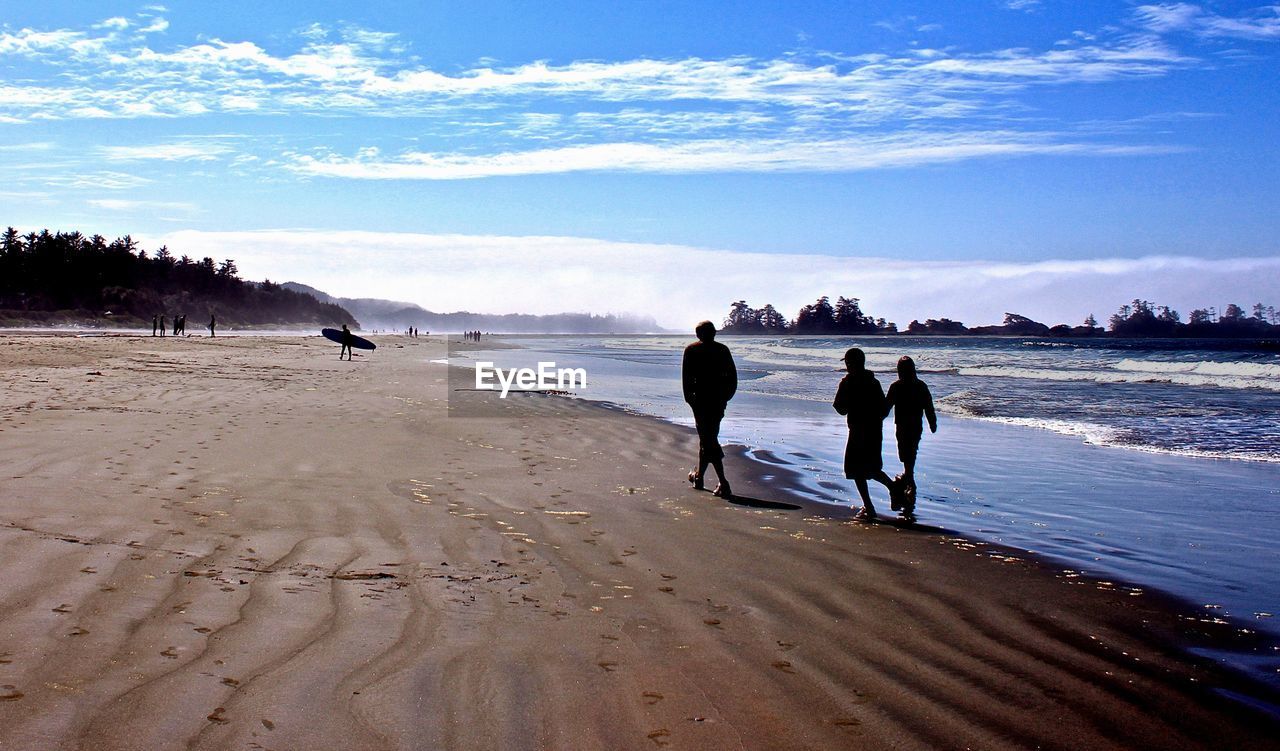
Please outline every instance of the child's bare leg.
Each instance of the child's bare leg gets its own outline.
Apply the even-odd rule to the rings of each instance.
[[[863,478],[857,478],[854,482],[863,503],[863,510],[867,516],[872,516],[877,514],[871,500],[867,480]]]

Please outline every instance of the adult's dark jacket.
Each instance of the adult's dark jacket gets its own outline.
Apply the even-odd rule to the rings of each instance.
[[[715,341],[706,342],[698,341],[687,346],[684,351],[682,369],[682,382],[685,401],[695,409],[722,409],[736,392],[737,382],[736,366],[729,350],[725,345]]]
[[[878,429],[886,414],[886,402],[884,393],[878,380],[873,373],[867,370],[857,372],[846,374],[840,382],[833,404],[834,409],[840,414],[846,416],[847,423],[850,428],[860,428],[873,425]]]

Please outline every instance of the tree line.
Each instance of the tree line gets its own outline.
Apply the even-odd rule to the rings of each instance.
[[[839,297],[833,306],[828,296],[822,296],[815,303],[801,307],[795,318],[788,320],[770,304],[758,309],[752,308],[743,300],[732,303],[728,317],[724,320],[722,330],[728,333],[745,334],[877,334],[898,332],[896,325],[881,318],[873,318],[862,311],[859,298]]]
[[[101,320],[122,326],[145,326],[156,315],[189,315],[195,320],[215,315],[222,324],[249,326],[302,324],[359,325],[348,311],[337,305],[321,302],[310,296],[287,290],[269,281],[255,282],[241,280],[233,259],[216,263],[210,256],[196,260],[186,255],[176,256],[165,246],[150,255],[129,235],[108,242],[103,236],[45,230],[20,235],[12,226],[0,235],[0,319],[7,323],[49,322],[60,318]]]
[[[742,300],[732,303],[722,328],[723,332],[737,334],[794,334],[849,335],[883,334],[1088,337],[1093,336],[1187,338],[1256,338],[1280,336],[1280,317],[1273,306],[1256,303],[1248,314],[1239,304],[1227,304],[1220,315],[1213,307],[1193,310],[1185,323],[1175,309],[1140,299],[1122,305],[1103,328],[1092,313],[1079,325],[1058,324],[1051,326],[1016,313],[1006,313],[1000,325],[968,327],[964,323],[947,318],[913,320],[901,333],[894,323],[865,314],[861,308],[859,298],[840,296],[834,306],[826,295],[813,303],[802,307],[794,319],[787,319],[770,304],[756,310]]]

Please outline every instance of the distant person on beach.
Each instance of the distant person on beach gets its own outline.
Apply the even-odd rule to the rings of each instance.
[[[346,359],[351,360],[353,356],[352,348],[353,340],[353,336],[346,324],[342,325],[341,339],[340,360],[342,360],[344,352],[347,356]]]
[[[207,327],[209,329],[211,338],[216,336],[216,317],[212,314],[210,321]]]
[[[893,492],[893,483],[882,469],[882,424],[886,413],[884,392],[874,374],[865,368],[865,353],[859,348],[849,348],[842,358],[848,372],[840,381],[833,405],[838,414],[845,415],[849,432],[844,459],[844,470],[846,478],[854,480],[863,505],[856,518],[875,519],[877,514],[869,494],[868,479],[874,479]]]
[[[166,318],[163,314],[159,318],[159,334],[162,338],[166,335],[167,327]]]
[[[185,334],[185,327],[186,315],[179,315],[175,320],[173,333],[176,336]]]
[[[714,492],[717,497],[732,498],[732,492],[723,467],[724,452],[719,443],[718,434],[728,401],[735,395],[737,384],[736,367],[730,351],[724,344],[714,341],[716,330],[711,321],[701,321],[694,330],[698,340],[685,347],[682,366],[682,382],[684,398],[692,409],[699,439],[698,469],[690,472],[688,478],[696,489],[703,489],[705,472],[709,463],[715,469],[719,483]]]
[[[153,326],[152,337],[157,336],[158,329],[159,325],[159,316],[153,316]]]
[[[904,514],[910,515],[914,513],[915,489],[914,470],[920,441],[923,433],[922,419],[927,420],[931,433],[937,433],[937,419],[930,391],[925,383],[918,378],[914,360],[908,356],[902,356],[897,363],[898,380],[889,386],[886,401],[886,414],[893,410],[899,457],[905,469],[898,482],[898,503],[903,506]]]

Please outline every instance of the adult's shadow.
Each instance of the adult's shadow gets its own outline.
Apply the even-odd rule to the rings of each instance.
[[[730,503],[736,505],[754,508],[778,510],[799,510],[803,508],[798,505],[790,503],[760,499],[748,496],[734,494],[726,500]]]

